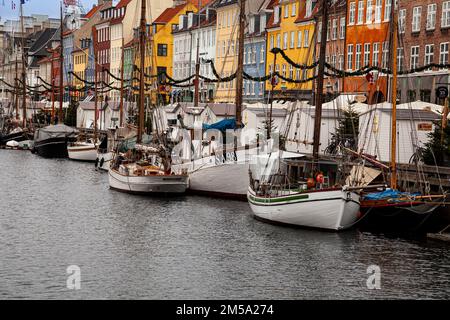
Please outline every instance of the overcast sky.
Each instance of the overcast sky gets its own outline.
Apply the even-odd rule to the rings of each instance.
[[[52,17],[59,18],[60,14],[60,0],[26,0],[24,7],[24,15],[37,14],[46,14]],[[0,16],[2,20],[19,17],[19,8],[20,0],[0,0]],[[92,8],[93,4],[97,3],[97,0],[80,0],[86,12]],[[15,5],[15,10],[12,9],[12,3],[16,4]]]

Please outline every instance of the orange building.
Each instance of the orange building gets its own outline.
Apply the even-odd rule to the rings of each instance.
[[[347,0],[346,35],[345,58],[345,64],[344,69],[348,71],[354,71],[362,68],[368,65],[372,66],[390,67],[390,24],[393,0]],[[385,101],[388,95],[387,90],[387,75],[376,72],[372,72],[370,75],[347,77],[344,81],[344,92],[365,95],[368,103],[375,103]]]

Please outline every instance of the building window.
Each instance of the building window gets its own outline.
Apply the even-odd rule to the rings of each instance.
[[[424,65],[430,65],[432,62],[433,64],[434,52],[434,45],[432,44],[430,44],[425,46],[425,54]],[[431,68],[430,69],[431,71]]]
[[[357,22],[358,24],[362,24],[363,23],[364,9],[364,2],[362,1],[358,1],[358,13]]]
[[[332,24],[332,40],[336,40],[338,35],[338,28],[337,24],[338,20],[337,19],[333,19]]]
[[[340,54],[342,55],[339,55],[339,59],[338,64],[339,64],[338,68],[341,70],[343,70],[344,66],[344,55]]]
[[[271,51],[274,47],[274,37],[273,33],[270,37],[270,44],[269,46]]]
[[[421,101],[430,103],[431,101],[431,90],[423,89],[425,90],[420,90],[420,99]]]
[[[362,48],[361,44],[356,44],[355,57],[355,69],[358,70],[361,68],[361,46]]]
[[[376,0],[375,9],[375,23],[379,23],[381,22],[382,4],[382,0]]]
[[[347,48],[347,69],[349,70],[353,70],[353,44],[349,44]]]
[[[310,17],[312,13],[312,0],[307,0],[306,3],[306,12],[305,17]]]
[[[390,20],[392,4],[392,0],[385,0],[385,6],[384,17],[384,21],[388,21]]]
[[[449,62],[449,44],[448,42],[446,43],[441,43],[440,46],[440,64],[448,64]]]
[[[354,24],[355,22],[355,2],[350,2],[349,13],[349,24]]]
[[[284,8],[284,18],[288,18],[289,16],[289,4],[286,4]]]
[[[298,36],[297,42],[298,40],[297,44],[297,47],[300,48],[302,47],[302,31],[298,31],[297,38]]]
[[[412,32],[420,32],[421,13],[421,11],[422,7],[414,7],[413,10],[412,28]]]
[[[157,55],[160,56],[167,56],[167,44],[158,44],[158,50]]]
[[[367,0],[366,18],[366,24],[371,24],[373,20],[373,0]]]
[[[334,53],[331,57],[331,65],[334,67],[336,67],[336,56]]]
[[[441,27],[450,27],[450,1],[447,1],[443,3],[442,8],[442,12]]]
[[[400,10],[399,11],[398,23],[399,33],[403,34],[404,32],[405,34],[406,16],[406,9],[402,9]]]
[[[366,43],[365,45],[364,43],[364,66],[368,66],[370,63],[371,46],[371,44],[370,43]]]
[[[380,43],[374,43],[373,46],[373,53],[372,62],[373,66],[379,66],[379,47]]]
[[[340,29],[339,33],[340,35],[340,39],[344,39],[345,37],[345,28],[346,30],[345,21],[345,17],[341,17],[343,18],[340,18]]]
[[[292,65],[290,65],[289,70],[289,75],[290,79],[293,79],[294,77],[294,70]]]
[[[322,28],[322,22],[320,22],[318,23],[317,34],[317,43],[320,43],[321,42]]]
[[[265,50],[264,45],[262,45],[260,51],[260,62],[262,65],[265,61]]]
[[[327,25],[327,31],[326,40],[328,41],[330,40],[331,26],[331,21],[329,21],[329,23]]]
[[[412,46],[411,48],[411,52],[410,63],[411,69],[414,69],[418,67],[419,65],[419,46]]]
[[[426,30],[435,30],[436,18],[437,5],[435,4],[429,4],[427,7],[427,15]]]
[[[389,43],[386,41],[384,41],[382,47],[382,68],[386,68],[388,67],[389,55]]]
[[[296,7],[296,3],[293,3],[292,6],[292,14],[291,14],[294,18],[296,15],[296,10],[297,12]]]
[[[278,24],[280,19],[279,20],[280,16],[280,9],[281,11],[280,7],[276,6],[274,9],[274,24]]]
[[[281,34],[277,34],[277,48],[280,48],[281,50]]]
[[[291,49],[295,48],[295,32],[293,31],[289,34],[291,35],[290,40],[290,47]]]
[[[282,66],[282,75],[285,79],[286,77],[286,66],[284,63]],[[282,78],[284,84],[285,81],[284,78],[283,80]]]
[[[286,31],[283,35],[283,48],[284,50],[288,49],[288,34]]]
[[[304,30],[304,47],[307,48],[309,47],[309,30]]]

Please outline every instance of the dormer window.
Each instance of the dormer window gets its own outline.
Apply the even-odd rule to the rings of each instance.
[[[312,0],[307,0],[306,5],[306,15],[304,16],[309,17],[310,17],[312,13]]]
[[[280,7],[276,6],[274,9],[274,24],[278,24],[280,20]]]

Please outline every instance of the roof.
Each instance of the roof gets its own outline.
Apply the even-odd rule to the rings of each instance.
[[[419,110],[401,109],[397,109],[397,117],[396,115],[397,120],[405,120],[409,121],[413,120],[418,121],[433,121],[440,120],[441,116],[430,110]],[[377,110],[382,111],[380,112],[391,114],[392,110],[393,109],[389,109],[383,108]]]
[[[119,9],[123,7],[125,7],[133,0],[122,0],[117,4],[116,8]]]
[[[234,4],[238,3],[238,0],[218,0],[216,4],[216,7],[223,7]]]
[[[191,4],[197,8],[199,0],[187,0],[187,2],[183,4],[169,8],[168,8],[153,22],[156,24],[165,24],[170,22],[187,4]],[[212,0],[200,0],[200,6],[201,8],[209,4]],[[235,0],[230,0],[233,1],[237,1]]]
[[[91,9],[85,16],[85,18],[90,19],[88,18],[92,18],[94,14],[98,11],[99,7],[100,6],[94,5]]]
[[[29,50],[29,55],[45,56],[47,54],[46,50],[48,42],[53,38],[57,30],[58,29],[53,29],[47,28],[40,33],[38,37]]]
[[[308,17],[306,17],[306,2],[301,2],[301,4],[299,7],[299,13],[295,23],[298,23],[305,22],[313,20],[316,14],[318,13],[319,9],[320,6],[318,1],[314,2],[316,3],[313,2],[314,8],[313,8],[310,16]]]

